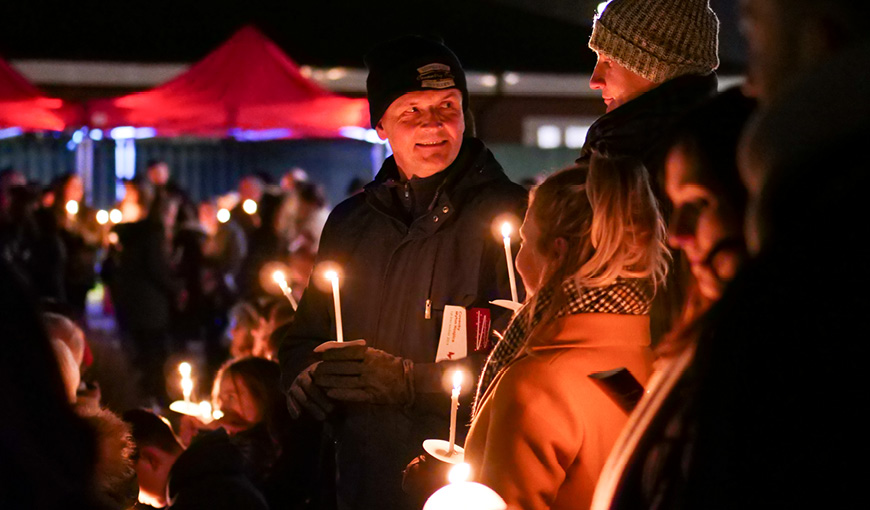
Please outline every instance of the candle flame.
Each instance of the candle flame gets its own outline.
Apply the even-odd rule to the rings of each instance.
[[[450,483],[458,483],[467,481],[469,478],[471,469],[469,464],[463,462],[455,465],[448,473],[448,479]]]
[[[181,383],[182,389],[185,399],[189,398],[190,394],[192,393],[193,387],[193,381],[188,378],[184,378]]]
[[[76,215],[77,214],[79,209],[79,205],[77,201],[73,200],[69,200],[66,204],[65,208],[68,214],[72,215]]]
[[[220,409],[216,409],[212,412],[212,416],[214,420],[219,420],[223,418],[224,414]]]
[[[332,282],[337,282],[338,280],[338,275],[336,271],[333,270],[329,270],[324,273],[324,277],[328,280]]]
[[[191,374],[192,369],[191,365],[187,362],[184,362],[180,363],[178,368],[179,372],[183,378],[189,378]]]
[[[501,227],[501,233],[504,238],[510,238],[513,229],[512,225],[508,222],[504,222]]]
[[[453,381],[453,386],[455,390],[460,390],[462,381],[463,380],[463,376],[462,371],[458,370],[454,372]]]
[[[229,221],[231,214],[229,210],[224,208],[221,208],[217,213],[217,218],[220,223],[225,223]]]
[[[279,270],[275,270],[277,271],[274,271],[272,276],[273,280],[276,283],[280,285],[283,283],[286,285],[286,278],[283,272]]]
[[[250,199],[246,199],[243,203],[242,208],[247,214],[252,215],[256,213],[258,208],[258,204],[254,200]]]
[[[114,224],[118,224],[119,223],[123,220],[123,216],[122,212],[118,209],[112,209],[109,215],[109,217],[110,221]]]
[[[99,224],[101,225],[105,225],[109,220],[109,215],[108,211],[104,210],[99,210],[96,215],[96,219]]]

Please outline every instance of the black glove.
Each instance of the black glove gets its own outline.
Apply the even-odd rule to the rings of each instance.
[[[333,405],[319,387],[315,385],[312,376],[321,362],[317,362],[304,369],[296,378],[293,382],[287,394],[287,400],[288,410],[293,418],[299,418],[303,412],[303,407],[316,419],[321,421],[325,419],[327,414],[333,410]]]
[[[413,376],[413,362],[361,344],[327,350],[322,353],[323,359],[314,371],[314,380],[317,385],[325,390],[327,396],[337,401],[362,402],[380,404],[410,405],[414,399]]]

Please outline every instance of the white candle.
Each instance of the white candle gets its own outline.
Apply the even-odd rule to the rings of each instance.
[[[299,306],[292,294],[292,290],[287,284],[285,276],[282,271],[278,270],[273,273],[273,279],[279,286],[282,292],[291,304],[294,310]]]
[[[511,247],[511,242],[510,238],[512,230],[512,225],[508,222],[504,222],[501,228],[504,244],[506,259],[511,290],[512,301],[518,302],[518,294]]]
[[[450,422],[448,455],[452,455],[455,450],[455,438],[457,413],[459,405],[459,395],[461,390],[462,372],[458,370],[454,373],[453,382],[453,389],[451,395],[451,409]]]
[[[184,402],[190,402],[190,398],[192,393],[193,386],[193,382],[191,378],[191,366],[188,362],[183,362],[179,364],[179,372],[182,377],[181,384],[182,390],[184,397]]]
[[[325,273],[326,278],[331,281],[332,285],[336,322],[336,338],[337,342],[343,342],[343,332],[341,314],[339,287],[339,278],[337,272],[333,270],[330,270]]]

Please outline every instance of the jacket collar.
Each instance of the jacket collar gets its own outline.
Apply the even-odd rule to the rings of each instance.
[[[717,89],[718,80],[714,72],[707,75],[690,75],[682,76],[666,82],[602,116],[593,123],[589,130],[580,159],[588,158],[593,149],[609,154],[625,154],[643,158],[670,129],[681,116],[714,95]]]
[[[604,313],[582,313],[564,316],[556,320],[555,326],[558,330],[555,336],[531,339],[526,350],[531,352],[569,348],[620,347],[642,347],[650,345],[650,322],[649,315],[628,315]]]
[[[430,208],[432,214],[423,216],[423,225],[429,225],[428,230],[436,230],[465,203],[465,197],[474,188],[503,176],[503,170],[480,139],[468,137],[463,139],[463,144],[455,161],[442,172],[444,179],[437,192]],[[400,213],[396,211],[390,191],[396,181],[401,179],[394,157],[387,158],[373,181],[365,186],[364,190],[367,200],[372,206],[390,216],[401,217]],[[438,221],[433,221],[437,215]]]

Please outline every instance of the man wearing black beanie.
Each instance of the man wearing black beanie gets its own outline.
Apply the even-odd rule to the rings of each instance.
[[[282,381],[292,415],[308,413],[327,422],[335,447],[336,487],[338,509],[402,509],[414,507],[401,490],[403,467],[421,452],[423,439],[447,438],[450,412],[449,387],[443,384],[460,367],[465,375],[464,388],[471,388],[479,373],[485,351],[476,352],[473,337],[465,359],[436,360],[446,305],[469,309],[468,316],[491,313],[493,328],[502,329],[510,318],[506,310],[490,309],[490,300],[511,297],[503,244],[490,228],[497,217],[506,213],[522,218],[527,201],[525,189],[509,181],[489,150],[466,130],[468,95],[465,74],[455,54],[438,40],[408,36],[378,45],[366,57],[371,124],[394,151],[373,181],[333,210],[323,231],[317,262],[333,261],[342,269],[341,300],[344,337],[358,340],[324,352],[315,347],[336,337],[332,294],[311,284],[302,298],[294,323],[280,349]],[[456,443],[462,444],[466,428],[460,426]],[[470,409],[470,393],[466,395],[461,411]],[[324,278],[315,271],[314,281]]]

